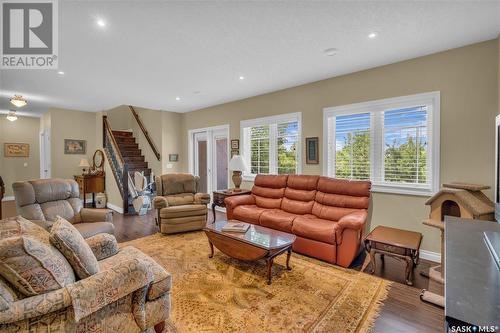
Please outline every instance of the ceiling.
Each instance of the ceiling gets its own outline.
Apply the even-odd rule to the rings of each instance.
[[[0,111],[6,111],[11,107],[8,101],[15,93],[27,97],[29,104],[21,110],[29,114],[39,114],[51,107],[56,107],[90,111],[102,111],[124,103],[154,109],[185,112],[282,89],[306,83],[496,38],[500,32],[500,1],[434,2],[412,1],[321,2],[301,1],[290,2],[166,1],[61,1],[59,3],[59,69],[65,75],[59,75],[56,70],[0,70]],[[339,52],[333,56],[324,55],[324,49],[337,48]],[[100,18],[107,24],[102,28],[96,23]],[[367,37],[373,31],[379,35],[372,39]]]

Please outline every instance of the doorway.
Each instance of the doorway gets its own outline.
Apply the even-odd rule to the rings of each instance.
[[[193,174],[200,177],[199,186],[199,191],[205,193],[211,193],[217,190],[227,189],[229,178],[228,170],[229,150],[229,125],[218,126],[192,130],[189,131],[189,171]]]

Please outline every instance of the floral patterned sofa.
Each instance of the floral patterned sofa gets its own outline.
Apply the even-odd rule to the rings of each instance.
[[[93,271],[87,278],[78,278],[82,271],[74,267],[73,262],[53,241],[53,234],[20,216],[0,221],[0,332],[111,332],[115,333],[163,331],[170,312],[171,275],[151,258],[134,247],[128,246],[119,249],[114,236],[107,234],[99,234],[81,241],[89,245],[85,245],[96,264]],[[17,274],[12,274],[12,267],[17,268]]]

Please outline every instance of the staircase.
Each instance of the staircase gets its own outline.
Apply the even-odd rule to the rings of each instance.
[[[145,161],[145,158],[138,146],[132,132],[123,131],[119,131],[113,130],[112,132],[115,139],[124,162],[129,172],[132,173],[136,171],[143,172],[146,177],[149,177],[151,173],[151,169],[148,166],[148,162]]]

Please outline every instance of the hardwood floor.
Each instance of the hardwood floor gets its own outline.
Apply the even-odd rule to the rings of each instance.
[[[432,263],[422,259],[414,271],[414,286],[408,286],[404,284],[404,265],[396,260],[386,256],[383,266],[378,256],[376,275],[395,282],[390,290],[379,317],[374,326],[373,333],[436,333],[444,331],[444,311],[440,308],[420,301],[419,296],[421,289],[429,287],[429,280],[419,274],[420,271],[428,269]],[[115,235],[119,243],[153,234],[158,231],[154,218],[156,214],[152,211],[144,216],[126,216],[116,213],[114,215]],[[17,215],[13,201],[2,202],[4,218]],[[365,261],[364,252],[356,260],[351,269],[361,270]],[[217,212],[217,219],[225,219],[225,214]],[[213,220],[211,212],[209,214],[209,222]],[[367,271],[367,266],[363,269]]]

